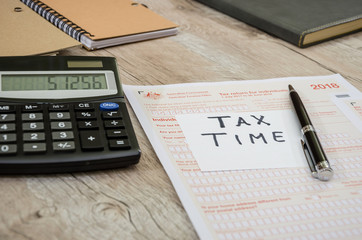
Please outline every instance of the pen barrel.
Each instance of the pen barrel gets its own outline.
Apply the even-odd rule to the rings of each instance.
[[[315,132],[313,131],[308,131],[304,133],[303,137],[305,142],[316,165],[324,161],[328,161],[328,160],[319,140]]]
[[[303,127],[307,125],[311,125],[312,124],[310,119],[304,106],[297,92],[293,91],[289,93],[291,94],[290,95],[292,102],[293,105],[298,118],[301,125],[301,127]]]
[[[307,149],[310,160],[307,159],[312,172],[312,176],[317,178],[323,181],[327,181],[331,179],[333,175],[333,171],[330,165],[326,155],[319,140],[311,121],[305,108],[298,94],[291,85],[289,85],[290,95],[295,111],[302,128],[302,132],[305,146],[303,145],[305,153]]]
[[[309,127],[313,128],[308,130],[304,132],[303,133],[303,138],[308,149],[310,153],[310,157],[312,158],[312,162],[314,162],[315,169],[317,173],[319,179],[322,180],[326,181],[332,178],[333,174],[333,171],[330,165],[326,155],[323,149],[316,133],[312,126]],[[307,128],[302,128],[305,129]]]

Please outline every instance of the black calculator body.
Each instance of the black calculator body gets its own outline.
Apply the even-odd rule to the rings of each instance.
[[[25,57],[0,57],[0,174],[26,174],[71,172],[108,169],[113,168],[124,167],[138,163],[141,152],[128,113],[117,69],[116,60],[110,57],[52,56],[29,56]]]

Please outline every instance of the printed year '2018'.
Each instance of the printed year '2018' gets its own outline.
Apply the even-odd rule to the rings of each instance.
[[[310,85],[313,89],[314,90],[332,89],[333,88],[339,88],[341,87],[337,84],[335,83],[331,83],[329,84],[312,84]]]

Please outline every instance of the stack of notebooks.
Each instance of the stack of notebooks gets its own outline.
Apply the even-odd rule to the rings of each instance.
[[[306,47],[331,39],[362,30],[362,0],[265,0],[196,0],[202,3],[271,34],[300,47]]]
[[[74,41],[68,39],[66,45],[64,39],[71,37],[76,40],[78,45],[82,44],[85,48],[92,50],[121,44],[175,35],[177,32],[177,25],[152,11],[144,5],[136,3],[130,0],[19,0],[4,0],[6,4],[1,7],[1,12],[0,31],[0,35],[8,34],[6,43],[12,45],[13,38],[19,38],[19,33],[22,37],[22,41],[26,40],[29,48],[34,48],[33,44],[43,48],[43,45],[59,44],[62,46],[52,47],[61,49],[70,46],[76,45]],[[3,29],[7,29],[17,33],[16,37]],[[34,50],[35,54],[44,52],[48,50]],[[23,51],[27,56],[30,51]],[[6,55],[1,50],[0,55]],[[20,11],[15,11],[16,7]],[[9,47],[2,46],[4,49]]]

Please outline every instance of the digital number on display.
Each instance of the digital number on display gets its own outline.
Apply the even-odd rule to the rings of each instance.
[[[2,75],[2,82],[1,86],[3,91],[27,91],[50,90],[84,90],[107,89],[107,83],[106,78],[104,74],[89,74],[85,75],[75,74],[70,75]]]

